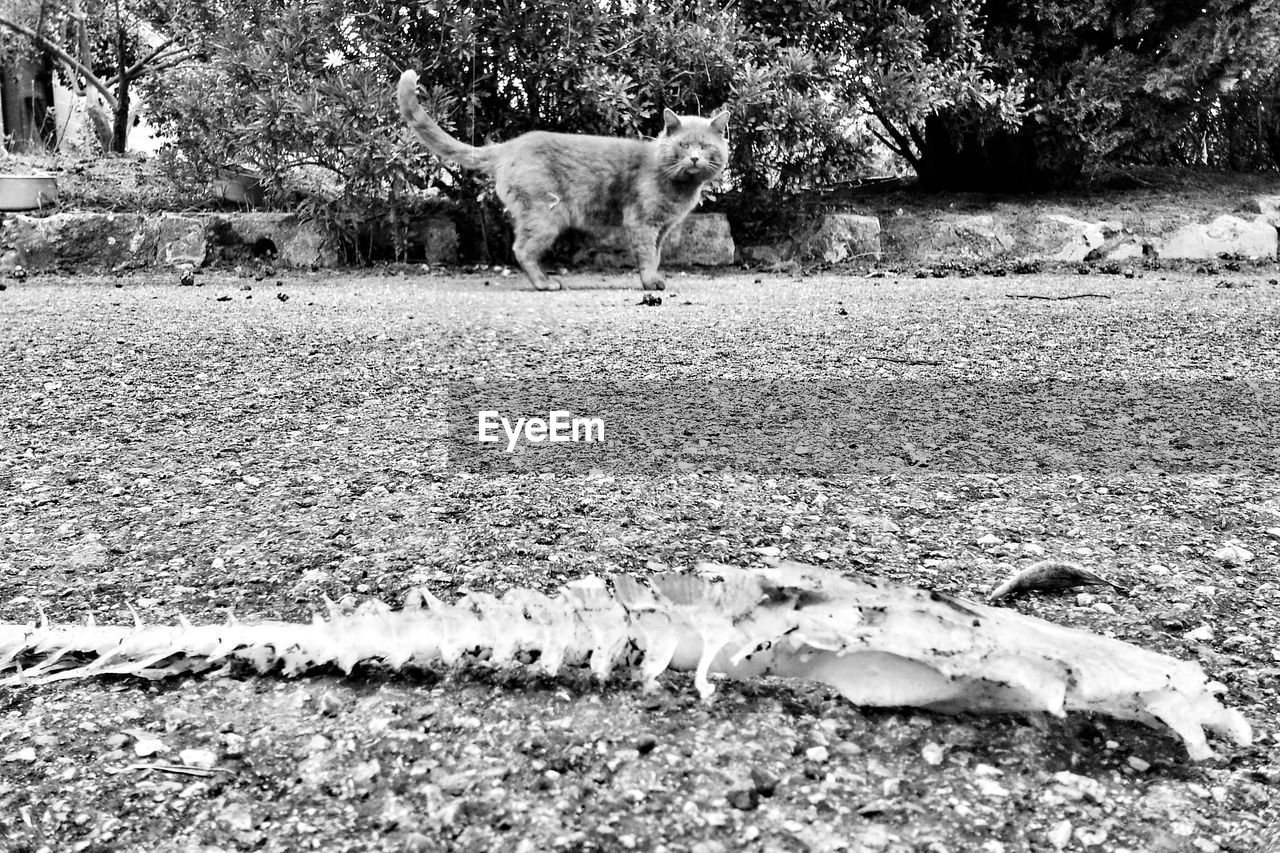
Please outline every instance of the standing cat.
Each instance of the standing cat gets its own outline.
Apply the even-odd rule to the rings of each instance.
[[[620,226],[625,230],[646,290],[665,289],[658,270],[662,240],[699,203],[704,187],[722,172],[729,153],[725,135],[729,115],[722,111],[711,118],[679,117],[669,109],[664,112],[665,130],[656,140],[637,140],[533,131],[504,142],[475,148],[450,137],[422,108],[416,97],[417,73],[406,69],[397,86],[401,116],[433,153],[466,168],[484,171],[494,178],[497,193],[515,222],[514,255],[533,285],[538,290],[558,289],[561,285],[542,270],[539,260],[564,230],[575,229],[592,232]]]

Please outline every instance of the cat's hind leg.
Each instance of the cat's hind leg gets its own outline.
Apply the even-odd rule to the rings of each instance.
[[[539,220],[525,220],[517,223],[515,230],[516,234],[513,249],[514,256],[536,290],[562,290],[562,284],[558,279],[548,276],[539,262],[543,254],[550,249],[561,232],[560,224]]]

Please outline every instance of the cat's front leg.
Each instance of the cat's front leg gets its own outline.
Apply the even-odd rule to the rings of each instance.
[[[643,290],[665,290],[665,283],[658,271],[660,259],[660,232],[658,228],[649,226],[628,227],[629,238],[641,278]]]

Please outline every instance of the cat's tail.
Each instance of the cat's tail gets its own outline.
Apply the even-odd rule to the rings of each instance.
[[[400,77],[397,93],[400,112],[407,125],[413,130],[431,152],[442,158],[469,169],[486,169],[489,164],[488,151],[464,143],[450,136],[427,113],[418,102],[416,91],[418,76],[414,70],[405,70]]]

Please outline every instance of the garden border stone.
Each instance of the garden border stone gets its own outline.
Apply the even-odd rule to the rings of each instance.
[[[872,213],[831,212],[802,227],[780,242],[736,248],[728,217],[721,213],[692,214],[669,239],[663,258],[665,266],[727,266],[740,262],[774,266],[799,261],[834,263],[862,259],[898,264],[932,264],[957,260],[975,262],[1032,259],[1054,262],[1137,261],[1143,258],[1208,259],[1223,256],[1274,260],[1280,253],[1280,195],[1247,198],[1236,212],[1197,222],[1191,218],[1157,227],[1163,233],[1147,233],[1114,219],[1092,221],[1065,207],[1027,216],[1027,208],[1005,203],[978,212],[934,209]],[[122,270],[161,266],[200,266],[215,261],[266,258],[284,268],[332,268],[342,264],[341,248],[315,224],[302,221],[295,213],[233,212],[165,214],[62,212],[41,216],[6,213],[0,221],[0,268],[24,267],[33,270]],[[459,239],[453,220],[435,215],[414,227],[414,253],[431,263],[452,263],[457,259]],[[618,236],[595,241],[578,253],[574,262],[592,262],[599,267],[631,266],[630,250]]]

